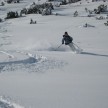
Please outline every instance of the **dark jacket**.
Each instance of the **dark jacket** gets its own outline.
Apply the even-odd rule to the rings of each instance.
[[[73,39],[71,36],[67,35],[63,35],[62,43],[63,45],[65,41],[65,45],[67,45],[71,43],[72,43]]]

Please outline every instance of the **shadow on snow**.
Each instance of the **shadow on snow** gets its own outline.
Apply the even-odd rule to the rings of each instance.
[[[0,65],[4,65],[9,64],[9,65],[14,64],[29,64],[38,62],[38,60],[33,57],[30,57],[27,59],[15,61],[2,62],[0,62]]]
[[[104,57],[108,57],[108,55],[102,54],[93,53],[89,52],[81,52],[81,54],[87,55],[100,56]]]

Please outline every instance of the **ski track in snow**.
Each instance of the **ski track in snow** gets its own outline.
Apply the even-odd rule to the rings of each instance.
[[[38,55],[33,55],[33,54],[20,51],[16,51],[15,54],[18,53],[23,56],[22,58],[18,57],[15,57],[14,55],[4,51],[0,51],[0,53],[5,54],[5,56],[8,56],[8,59],[6,61],[0,62],[0,72],[5,72],[5,71],[9,72],[10,71],[14,71],[21,70],[29,72],[42,72],[49,69],[59,68],[63,66],[65,63],[65,62],[57,60],[51,59],[49,58],[48,60],[46,57]],[[24,57],[25,55],[26,57],[26,58]]]
[[[12,37],[8,34],[7,33],[8,29],[7,31],[7,26],[8,26],[12,23],[4,22],[2,23],[0,23],[0,40],[1,40],[0,44],[0,48],[1,48],[6,45],[11,45],[12,43],[11,42],[11,38],[9,37]]]

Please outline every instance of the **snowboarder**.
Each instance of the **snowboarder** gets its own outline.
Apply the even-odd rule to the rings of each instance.
[[[68,45],[71,49],[74,53],[76,50],[75,45],[74,47],[72,40],[73,42],[73,38],[71,36],[70,37],[66,31],[63,36],[62,43],[63,45],[65,42],[65,45]]]

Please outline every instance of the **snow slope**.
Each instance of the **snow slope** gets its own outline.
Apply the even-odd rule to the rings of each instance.
[[[108,19],[98,20],[94,17],[102,16],[106,18],[107,14],[94,15],[93,17],[87,17],[89,13],[86,13],[85,8],[92,10],[101,4],[108,5],[108,2],[92,2],[88,3],[83,0],[81,5],[80,2],[63,6],[57,7],[53,10],[53,15],[47,16],[43,16],[39,14],[31,14],[21,18],[7,20],[4,22],[0,23],[0,97],[0,108],[62,108],[108,108],[108,72],[107,74],[108,66],[108,35],[108,27],[103,24],[108,21]],[[80,54],[76,54],[72,52],[68,46],[62,45],[59,49],[58,47],[61,43],[62,36],[66,30],[74,39],[73,42],[84,50]],[[0,7],[0,17],[4,17],[7,11],[12,10],[19,10],[33,3],[29,0],[25,0],[20,4],[15,4],[5,5],[4,7]],[[37,21],[37,24],[29,24],[31,18]],[[73,17],[73,13],[77,10],[80,16],[77,17]],[[93,26],[86,27],[82,27],[87,23]]]

